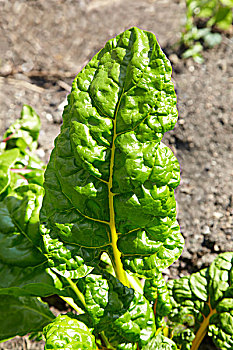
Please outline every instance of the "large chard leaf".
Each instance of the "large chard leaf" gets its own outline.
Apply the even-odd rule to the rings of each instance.
[[[42,302],[36,298],[30,297],[18,297],[7,295],[1,295],[0,300],[0,342],[16,336],[17,335],[22,336],[30,332],[37,331],[41,331],[43,328],[45,326],[52,321],[55,317],[51,312],[47,304]]]
[[[43,204],[43,212],[41,218],[48,221],[53,237],[70,246],[93,250],[97,258],[102,251],[108,251],[112,256],[118,277],[121,281],[121,260],[125,269],[147,278],[153,278],[154,274],[168,266],[179,257],[183,246],[183,240],[176,222],[176,206],[173,189],[179,184],[179,165],[171,150],[160,142],[165,132],[173,128],[177,120],[176,97],[171,79],[171,66],[158,44],[154,35],[133,27],[109,41],[105,46],[87,65],[74,80],[71,93],[64,111],[61,132],[56,141],[45,175],[45,196]]]
[[[97,350],[97,347],[95,343],[95,339],[86,325],[73,317],[69,317],[68,315],[59,315],[54,321],[44,328],[43,332],[46,342],[45,346],[45,350],[51,349],[58,350]]]
[[[233,278],[233,253],[221,253],[214,261],[209,268],[193,274],[189,277],[184,277],[178,280],[169,281],[168,286],[170,292],[173,310],[169,316],[169,326],[172,328],[173,338],[182,350],[197,349],[206,333],[212,336],[212,338],[217,347],[223,350],[233,349],[233,290],[232,286]]]

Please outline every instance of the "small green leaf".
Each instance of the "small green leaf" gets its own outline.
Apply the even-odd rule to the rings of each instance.
[[[37,145],[37,140],[39,135],[40,127],[40,119],[33,109],[33,108],[27,105],[24,105],[21,112],[21,117],[13,124],[10,127],[6,132],[3,137],[4,139],[9,138],[6,142],[6,149],[18,148],[24,152],[28,146],[31,151],[36,149]]]
[[[208,25],[213,26],[211,25],[216,25],[219,29],[226,30],[232,25],[232,8],[224,7],[220,6],[214,16],[208,21]]]
[[[30,297],[18,297],[7,295],[1,295],[0,300],[0,342],[16,336],[17,335],[22,336],[30,332],[37,331],[41,331],[45,325],[49,323],[53,320],[55,316],[51,312],[47,304],[43,302],[36,298]]]
[[[197,54],[201,52],[203,50],[203,46],[198,42],[196,43],[189,49],[185,51],[182,55],[182,57],[186,59],[187,58],[192,57]]]
[[[45,346],[45,350],[53,349],[54,350],[97,350],[97,347],[95,343],[95,339],[86,325],[73,317],[66,315],[59,315],[54,321],[44,328],[43,333],[46,342]]]
[[[152,279],[148,279],[145,281],[144,290],[144,294],[147,299],[147,300],[152,301],[154,302],[154,306],[155,318],[157,327],[158,327],[162,326],[163,322],[163,317],[169,314],[171,310],[172,306],[170,300],[169,293],[165,282],[161,273],[160,273]]]
[[[206,301],[208,300],[208,271],[209,270],[205,269],[199,272],[195,273],[190,276],[190,285],[192,292],[195,296],[201,300]]]
[[[221,34],[217,33],[208,33],[208,34],[204,36],[204,41],[206,45],[210,47],[214,47],[216,45],[220,44],[222,40],[222,38]]]

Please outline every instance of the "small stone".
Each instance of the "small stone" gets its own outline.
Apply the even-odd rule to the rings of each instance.
[[[218,252],[220,249],[218,245],[216,243],[213,248],[214,250],[214,251]]]
[[[210,229],[209,226],[205,225],[203,228],[202,233],[205,234],[209,234],[210,233]]]
[[[45,113],[47,114],[45,115],[46,119],[50,122],[53,120],[53,116],[49,113]]]
[[[174,64],[178,64],[180,60],[179,59],[177,55],[175,54],[171,54],[169,57],[170,61]]]
[[[43,149],[41,148],[40,148],[36,150],[37,155],[41,158],[43,158],[45,155],[45,153]]]
[[[219,219],[223,217],[223,214],[219,212],[214,212],[214,214],[213,214],[215,218]]]
[[[190,72],[194,72],[195,68],[194,66],[191,66],[188,68]]]

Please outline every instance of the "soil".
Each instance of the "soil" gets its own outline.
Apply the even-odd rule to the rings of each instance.
[[[186,243],[182,257],[164,272],[168,279],[180,277],[208,266],[220,252],[233,251],[233,119],[232,111],[233,99],[233,37],[224,36],[221,44],[216,48],[204,51],[204,65],[197,64],[190,60],[182,61],[172,45],[179,39],[181,27],[185,18],[185,9],[183,1],[160,0],[29,0],[0,0],[0,86],[0,99],[1,103],[0,118],[0,135],[18,117],[23,104],[30,104],[41,117],[42,125],[38,155],[47,162],[53,145],[53,140],[59,132],[62,112],[73,78],[97,51],[102,48],[107,40],[134,25],[155,33],[161,46],[167,54],[173,64],[173,76],[178,98],[179,120],[174,130],[165,136],[164,142],[171,147],[180,162],[182,179],[181,184],[176,191],[178,206],[178,218]],[[0,349],[43,349],[43,344],[30,341],[24,337],[0,344]],[[202,349],[216,349],[207,339]]]

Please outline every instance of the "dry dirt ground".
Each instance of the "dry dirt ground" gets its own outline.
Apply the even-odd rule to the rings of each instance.
[[[233,37],[224,37],[220,46],[204,52],[205,63],[201,65],[195,64],[190,60],[184,62],[178,58],[172,46],[179,38],[179,34],[184,18],[185,9],[182,1],[161,0],[9,0],[0,0],[0,135],[18,117],[23,104],[30,104],[41,117],[42,125],[38,153],[46,162],[53,145],[53,140],[59,132],[62,112],[72,80],[79,71],[98,50],[102,48],[107,40],[134,25],[155,33],[160,44],[172,61],[173,69],[173,76],[178,98],[179,120],[174,130],[165,136],[164,142],[171,147],[180,162],[182,179],[181,184],[175,193],[178,203],[178,218],[186,243],[182,256],[166,273],[167,277],[182,276],[209,265],[220,252],[233,251],[233,114],[232,110],[233,100]],[[0,345],[0,349],[42,349],[44,345],[17,339]],[[203,349],[215,349],[214,345],[208,345],[208,338]]]

